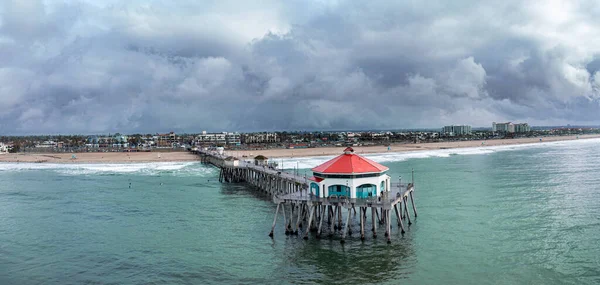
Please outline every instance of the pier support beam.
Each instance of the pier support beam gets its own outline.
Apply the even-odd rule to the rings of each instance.
[[[377,211],[375,207],[373,207],[371,208],[372,224],[373,238],[377,238],[377,224],[375,218],[376,214],[376,210]]]
[[[395,213],[397,217],[398,222],[398,226],[399,226],[401,230],[401,234],[404,234],[405,232],[405,230],[403,225],[402,218],[400,216],[397,205],[396,203],[394,206]]]
[[[410,198],[414,214],[415,218],[417,217],[417,212],[414,202],[413,191],[410,191],[409,194],[410,194]]]
[[[409,213],[408,207],[407,205],[408,199],[405,195],[404,199],[404,203],[405,217],[406,217],[408,221],[408,225],[411,225],[412,224]]]
[[[390,244],[391,242],[391,226],[390,219],[391,221],[390,216],[391,210],[389,209],[387,210],[385,210],[386,219],[386,223],[387,239],[387,243]]]
[[[336,228],[336,217],[335,219],[337,212],[337,206],[333,206],[332,204],[333,211],[331,213],[330,233],[330,234],[328,235],[333,236],[334,233]]]
[[[363,209],[363,207],[359,207],[360,224],[360,228],[361,240],[365,241],[364,224],[364,220],[365,214],[364,216],[363,210],[366,211],[366,208]]]
[[[345,239],[348,225],[349,225],[351,213],[352,212],[352,208],[349,208],[348,211],[347,219],[346,220],[346,224],[344,225],[344,229],[343,229],[341,242],[342,244],[345,243]],[[340,209],[340,214],[341,212],[341,207]]]
[[[287,221],[285,213],[285,205],[284,203],[280,205],[282,205],[282,210],[284,222],[283,223],[285,231],[285,234],[288,235],[289,235],[289,233]]]
[[[315,210],[315,206],[311,205],[309,207],[309,213],[310,211],[309,217],[308,224],[305,231],[304,239],[307,240],[308,240],[308,235],[310,231],[310,227],[313,217]]]
[[[276,225],[277,217],[279,211],[280,205],[278,202],[277,206],[273,222],[271,232],[269,233],[269,237],[273,238],[274,233],[274,229]]]
[[[341,230],[342,228],[342,207],[340,204],[338,207],[338,230]]]
[[[327,205],[323,206],[321,206],[322,208],[320,215],[319,225],[318,227],[317,234],[317,238],[320,238],[321,234],[322,226],[324,218],[324,215],[327,210],[329,206]]]
[[[300,209],[302,209],[302,205],[298,204],[297,206],[296,204],[297,218],[294,230],[294,234],[297,235],[299,230],[301,217],[303,211]]]

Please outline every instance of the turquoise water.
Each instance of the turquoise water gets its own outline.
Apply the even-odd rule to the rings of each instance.
[[[342,246],[337,239],[307,240],[284,235],[280,219],[273,241],[267,236],[276,207],[269,198],[243,185],[221,184],[217,182],[218,170],[196,163],[165,163],[126,165],[72,165],[0,164],[0,284],[242,284],[329,283],[352,284],[378,283],[391,284],[599,284],[600,278],[600,140],[577,141],[524,146],[373,155],[368,156],[390,167],[390,174],[395,181],[401,174],[407,181],[412,167],[415,171],[416,198],[419,217],[403,237],[393,228],[391,245],[386,244],[382,234],[375,240],[368,234],[364,243],[355,234]],[[323,162],[326,158],[284,159],[284,166],[306,168]]]

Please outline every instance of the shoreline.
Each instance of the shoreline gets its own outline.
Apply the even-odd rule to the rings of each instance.
[[[484,140],[462,141],[443,142],[408,144],[396,143],[390,145],[390,150],[385,146],[360,146],[352,147],[357,154],[372,154],[403,153],[417,151],[428,151],[433,150],[470,148],[500,146],[518,145],[544,143],[564,141],[580,140],[600,138],[600,134],[592,134],[588,135],[554,136],[527,138],[503,139]],[[338,147],[308,148],[300,149],[283,149],[249,150],[245,151],[237,150],[225,151],[226,155],[241,157],[246,156],[250,158],[259,155],[263,155],[269,158],[293,158],[306,157],[333,156],[341,154],[346,147]]]
[[[179,151],[177,152],[115,152],[63,153],[19,153],[17,154],[11,153],[0,155],[0,163],[29,163],[52,164],[125,164],[142,163],[165,162],[194,162],[199,161],[198,156],[186,151]],[[73,154],[76,158],[72,159]]]
[[[30,163],[53,164],[120,164],[166,162],[199,162],[198,156],[189,152],[91,152],[89,153],[36,153],[0,154],[0,163]],[[509,145],[518,145],[587,139],[600,138],[600,135],[575,135],[571,136],[558,136],[527,138],[463,141],[407,144],[391,144],[390,150],[385,146],[361,146],[353,147],[357,154],[371,154],[402,153],[416,151],[486,147]],[[244,156],[251,158],[258,155],[263,155],[269,158],[289,158],[331,156],[340,154],[347,147],[324,147],[322,148],[287,149],[245,150],[237,150],[225,151],[226,155],[236,156],[240,158]],[[76,158],[72,159],[73,154]]]

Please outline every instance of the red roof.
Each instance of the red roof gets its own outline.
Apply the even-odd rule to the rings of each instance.
[[[316,182],[320,182],[324,180],[325,179],[318,177],[313,177],[315,176],[311,177],[308,179]]]
[[[389,170],[389,168],[373,161],[353,153],[352,148],[347,148],[344,152],[344,154],[338,156],[312,169],[313,172],[332,174],[345,174],[368,173],[378,173]]]

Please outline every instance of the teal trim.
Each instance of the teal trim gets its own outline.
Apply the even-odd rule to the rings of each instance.
[[[310,190],[311,188],[311,193],[312,193],[316,196],[320,196],[320,191],[319,191],[320,189],[318,184],[313,182],[313,183],[309,184],[311,185]]]
[[[334,196],[341,196],[350,197],[350,187],[342,185],[333,185],[328,187],[329,197]]]
[[[376,185],[372,184],[364,184],[357,187],[356,197],[359,198],[363,198],[376,197],[377,195],[377,189]]]

